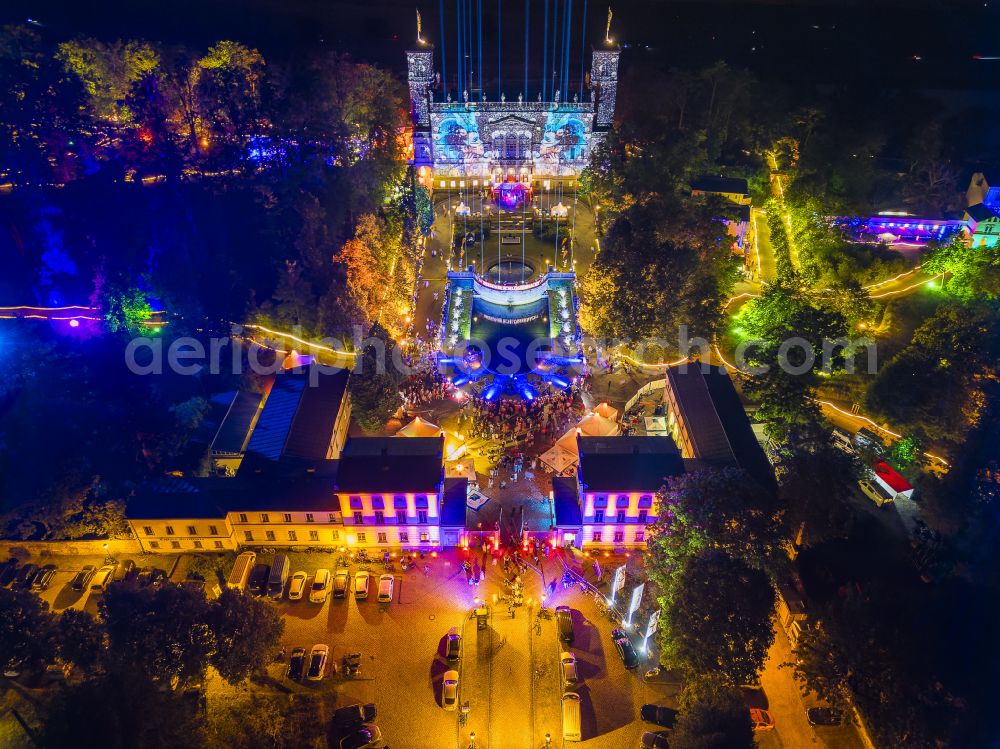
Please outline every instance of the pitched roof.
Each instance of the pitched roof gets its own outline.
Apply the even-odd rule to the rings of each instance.
[[[442,494],[443,499],[440,522],[440,526],[465,526],[468,490],[468,479],[464,477],[445,479]]]
[[[235,395],[212,442],[211,451],[218,454],[236,455],[245,451],[250,436],[253,423],[265,394],[254,392],[241,388]]]
[[[276,462],[281,456],[283,450],[304,390],[307,383],[307,375],[296,373],[285,373],[277,377],[247,445],[247,453],[257,455]]]
[[[902,493],[913,489],[909,482],[887,463],[883,461],[876,464],[874,468],[875,474],[880,478],[897,493]]]
[[[435,437],[398,439],[394,437],[348,439],[341,457],[336,484],[337,489],[342,492],[437,492],[442,483],[443,469],[443,437]]]
[[[734,193],[744,195],[749,194],[748,183],[746,179],[740,178],[729,178],[717,176],[701,176],[692,181],[690,189],[694,190],[715,193]]]
[[[994,218],[998,216],[997,211],[990,207],[980,202],[979,204],[971,205],[967,207],[966,211],[970,217],[977,222],[985,220],[990,218]]]
[[[315,386],[306,387],[303,394],[284,447],[284,455],[295,458],[322,460],[327,458],[337,418],[339,414],[346,390],[349,373],[346,369],[330,374],[325,374],[320,370]]]
[[[644,491],[655,492],[665,483],[666,477],[680,475],[684,469],[680,453],[671,438],[667,436],[593,437],[580,436],[578,440],[580,459],[579,476],[584,489],[588,491]]]
[[[686,426],[694,448],[695,456],[703,460],[736,463],[736,456],[728,438],[705,376],[699,362],[667,368],[666,374],[678,404],[683,422]]]
[[[754,432],[746,411],[729,375],[724,367],[713,367],[704,377],[715,408],[722,425],[731,449],[739,466],[765,489],[776,490],[776,483],[772,466]]]
[[[300,473],[296,476],[271,476],[247,478],[232,478],[214,477],[159,480],[148,482],[139,488],[127,504],[126,517],[134,520],[147,519],[224,518],[227,512],[237,512],[261,510],[296,512],[309,511],[335,512],[341,509],[336,498],[333,477],[328,475]]]
[[[302,372],[283,372],[277,376],[246,446],[246,459],[239,473],[258,472],[267,464],[289,459],[320,460],[327,459],[335,425],[344,401],[349,373],[345,370],[332,373],[318,367]]]
[[[580,526],[582,522],[582,514],[578,494],[578,487],[576,479],[572,477],[561,477],[557,476],[552,479],[553,499],[556,525],[560,527],[571,526]]]

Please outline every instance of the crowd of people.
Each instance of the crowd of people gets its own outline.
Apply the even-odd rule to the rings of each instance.
[[[429,367],[417,373],[410,375],[402,384],[401,391],[408,408],[420,406],[447,398],[451,385],[436,368]]]
[[[494,401],[475,399],[468,406],[462,416],[463,423],[468,422],[468,432],[473,436],[502,441],[523,439],[525,447],[530,447],[536,439],[544,443],[548,437],[561,434],[571,422],[577,421],[583,406],[576,401],[571,393],[553,392],[541,395],[531,401],[501,399]]]

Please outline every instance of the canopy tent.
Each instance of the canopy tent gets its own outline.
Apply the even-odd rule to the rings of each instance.
[[[463,460],[445,461],[445,478],[466,478],[473,484],[477,482],[477,476],[473,460],[469,458]]]
[[[616,422],[595,412],[592,412],[581,419],[578,423],[577,427],[584,436],[614,436],[618,434],[620,430]]]
[[[282,363],[282,369],[287,370],[308,366],[313,362],[314,357],[310,355],[302,354],[294,349],[287,354]]]
[[[570,452],[557,445],[540,455],[542,462],[549,466],[555,473],[560,474],[573,466],[579,461],[576,452]]]
[[[578,448],[577,438],[579,429],[576,427],[571,427],[557,441],[555,447],[561,449],[574,455],[578,454]]]
[[[612,421],[617,421],[619,411],[605,402],[603,402],[593,409],[593,412],[603,417]]]
[[[412,421],[397,432],[395,436],[400,437],[431,437],[440,436],[443,430],[440,427],[417,416]]]

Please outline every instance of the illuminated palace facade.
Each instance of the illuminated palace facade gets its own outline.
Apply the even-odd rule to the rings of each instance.
[[[591,154],[612,124],[617,92],[619,53],[617,49],[592,50],[590,70],[582,100],[578,92],[571,96],[557,90],[550,101],[526,101],[521,97],[492,101],[463,92],[460,101],[452,101],[450,95],[442,98],[440,79],[435,69],[433,48],[427,44],[423,49],[407,51],[409,93],[413,130],[413,162],[423,185],[439,190],[484,187],[512,182],[529,186],[537,183],[574,187]]]

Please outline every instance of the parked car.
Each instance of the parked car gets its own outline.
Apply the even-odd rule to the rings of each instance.
[[[862,492],[878,506],[880,507],[893,501],[893,498],[887,496],[875,482],[867,479],[863,479],[857,482]]]
[[[362,705],[361,703],[354,703],[354,704],[341,707],[335,710],[333,716],[333,723],[338,726],[347,727],[372,722],[376,717],[376,705],[371,703]]]
[[[572,645],[574,641],[574,633],[571,610],[568,606],[558,606],[555,610],[557,629],[559,641],[567,645]]]
[[[393,575],[386,574],[379,576],[379,581],[377,599],[379,603],[389,603],[393,600],[394,577]]]
[[[612,629],[612,636],[614,645],[626,668],[631,669],[637,667],[639,662],[638,656],[630,639],[625,631],[619,628]]]
[[[319,681],[324,678],[329,652],[329,646],[322,644],[315,644],[310,652],[308,668],[306,675],[306,679],[312,681]]]
[[[356,731],[344,738],[340,742],[340,749],[365,749],[374,745],[381,740],[381,733],[378,727],[374,725],[364,725]]]
[[[292,576],[289,583],[288,600],[298,600],[302,598],[305,590],[308,577],[307,573],[303,571],[297,571]]]
[[[669,749],[669,736],[670,732],[666,731],[658,732],[643,732],[641,739],[641,746],[645,749]]]
[[[252,594],[259,597],[265,593],[271,569],[269,564],[257,563],[252,570],[247,585],[247,590]]]
[[[574,690],[579,681],[578,676],[577,664],[575,656],[573,653],[567,651],[560,653],[560,671],[564,690]]]
[[[81,592],[86,589],[96,570],[95,566],[91,565],[86,565],[75,574],[71,581],[70,585],[71,589],[77,592]]]
[[[52,564],[47,564],[40,568],[36,573],[31,583],[31,590],[36,591],[41,591],[47,589],[56,571],[56,565]]]
[[[370,577],[370,573],[365,570],[360,570],[355,575],[355,596],[357,600],[362,600],[367,599],[369,591]]]
[[[16,577],[18,569],[18,561],[14,558],[9,558],[0,568],[0,587],[6,587],[10,585]]]
[[[459,672],[454,670],[450,670],[444,673],[442,692],[442,706],[444,710],[453,711],[457,710],[458,698]]]
[[[114,582],[129,580],[134,576],[135,563],[131,560],[126,559],[121,561],[116,564],[114,573],[112,578]]]
[[[321,568],[317,570],[309,595],[310,602],[323,604],[329,596],[331,585],[331,576],[329,570]]]
[[[650,704],[641,706],[640,713],[641,720],[667,728],[673,728],[677,719],[678,711],[669,707]]]
[[[459,660],[461,653],[461,636],[456,626],[449,629],[446,640],[446,660],[453,662]]]
[[[12,584],[12,588],[23,589],[29,589],[39,568],[36,564],[28,563],[19,568]]]
[[[112,581],[115,565],[104,565],[96,572],[91,581],[89,591],[93,594],[103,594],[107,587]]]
[[[775,725],[772,717],[768,710],[757,708],[751,708],[749,712],[754,731],[762,731],[774,729]]]
[[[344,568],[338,568],[335,573],[333,585],[333,598],[344,598],[348,595],[349,587],[350,573],[348,569]]]
[[[840,725],[843,719],[843,715],[841,711],[837,709],[829,707],[812,707],[807,710],[807,718],[810,725],[819,726],[835,726]]]
[[[292,650],[289,660],[287,672],[288,679],[299,680],[302,678],[306,655],[304,648],[297,647]]]

